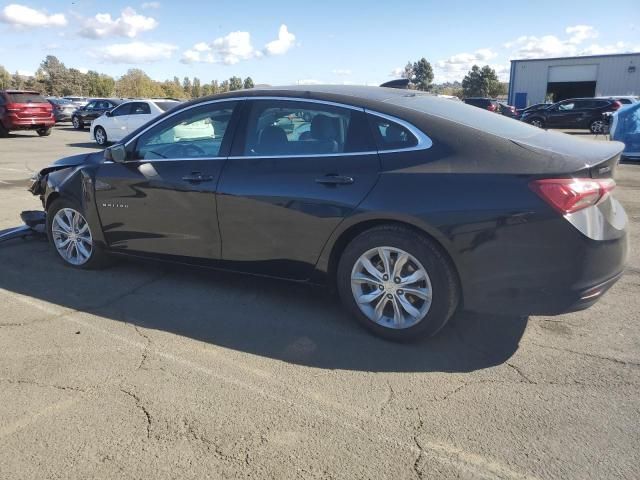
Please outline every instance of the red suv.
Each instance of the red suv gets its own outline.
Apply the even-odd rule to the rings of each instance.
[[[6,137],[11,130],[36,130],[39,136],[47,136],[51,134],[52,127],[56,123],[51,104],[42,96],[38,92],[22,90],[5,90],[0,92],[0,137]]]

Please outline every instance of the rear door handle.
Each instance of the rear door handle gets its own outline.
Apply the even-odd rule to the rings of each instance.
[[[349,176],[345,176],[334,174],[329,174],[322,177],[315,179],[316,183],[327,185],[345,185],[354,183],[354,179]]]
[[[185,181],[192,183],[198,183],[211,181],[213,180],[213,176],[208,175],[204,175],[198,172],[193,172],[192,174],[188,175],[182,177],[182,180]]]

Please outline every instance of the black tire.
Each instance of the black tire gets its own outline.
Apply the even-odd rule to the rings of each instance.
[[[108,141],[107,135],[105,130],[101,126],[97,126],[94,130],[94,138],[97,144],[101,146],[103,146],[107,145]],[[99,130],[102,134],[102,136],[100,137],[98,134]],[[102,138],[101,142],[98,137]]]
[[[9,132],[0,121],[0,138],[6,138],[9,136]]]
[[[367,230],[356,237],[348,244],[339,260],[337,272],[337,283],[338,291],[343,303],[353,316],[366,328],[377,335],[390,340],[404,342],[416,340],[423,337],[432,336],[444,326],[457,309],[460,297],[460,290],[453,265],[439,245],[426,236],[405,227],[394,225],[384,225]],[[360,256],[371,249],[382,246],[391,247],[403,250],[417,259],[427,271],[432,286],[432,303],[425,316],[416,324],[407,328],[397,329],[383,326],[369,319],[359,308],[351,288],[351,272]]]
[[[36,131],[38,135],[42,137],[46,136],[50,136],[52,132],[52,127],[41,127],[43,128],[38,128]]]
[[[80,130],[84,129],[84,125],[82,121],[77,116],[73,116],[72,119],[72,124],[75,130]]]
[[[52,202],[47,210],[46,221],[46,230],[49,241],[57,257],[67,266],[79,269],[98,269],[103,268],[109,264],[109,256],[94,240],[93,243],[90,257],[86,262],[78,265],[69,262],[59,253],[54,243],[52,229],[53,220],[56,213],[61,209],[68,208],[75,210],[85,216],[83,209],[74,202],[66,199],[58,198]],[[92,234],[92,239],[96,238]]]
[[[528,119],[527,122],[528,123],[539,128],[545,129],[545,124],[544,120],[538,117],[533,117],[535,118]]]

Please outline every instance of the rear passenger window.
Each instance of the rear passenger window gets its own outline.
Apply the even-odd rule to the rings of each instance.
[[[248,156],[305,156],[346,153],[351,152],[370,152],[375,150],[364,112],[320,103],[280,100],[255,100],[248,117],[244,154]]]
[[[136,102],[138,103],[133,103],[131,109],[131,114],[137,115],[138,114],[151,114],[150,107],[147,103],[141,102]]]
[[[369,119],[373,126],[374,134],[377,138],[378,150],[382,151],[387,150],[392,150],[410,148],[418,145],[418,139],[405,127],[387,119],[373,115],[369,115]]]

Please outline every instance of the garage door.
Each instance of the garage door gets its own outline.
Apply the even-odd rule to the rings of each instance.
[[[583,65],[561,66],[553,66],[549,67],[549,77],[548,82],[573,82],[596,81],[597,77],[597,70],[598,64],[592,65]]]

